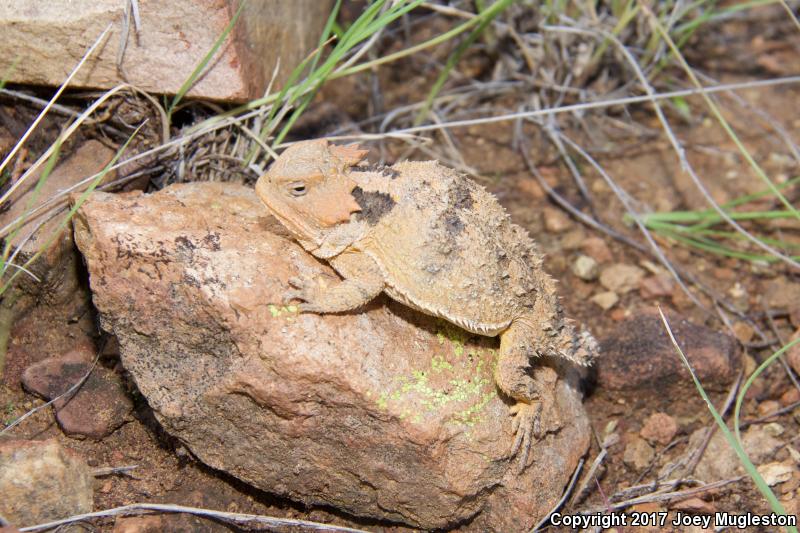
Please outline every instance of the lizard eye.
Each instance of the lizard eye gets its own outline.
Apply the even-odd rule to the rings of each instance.
[[[307,191],[306,185],[301,182],[294,182],[289,185],[289,191],[292,196],[299,197],[305,195]]]

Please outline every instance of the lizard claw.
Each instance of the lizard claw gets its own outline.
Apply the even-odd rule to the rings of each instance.
[[[533,440],[541,436],[541,428],[540,424],[541,412],[541,405],[538,401],[531,404],[519,401],[508,410],[514,418],[512,421],[512,430],[515,434],[515,439],[510,454],[511,458],[519,453],[519,464],[517,470],[518,475],[524,470],[527,464],[528,457]]]
[[[290,302],[293,300],[304,302],[308,302],[312,297],[312,286],[309,281],[298,277],[292,277],[288,279],[288,283],[292,288],[284,292],[283,298],[286,303]]]

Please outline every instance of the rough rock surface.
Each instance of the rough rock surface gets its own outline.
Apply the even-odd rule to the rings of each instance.
[[[53,405],[56,411],[56,417],[65,434],[86,436],[98,440],[110,434],[124,423],[126,417],[133,407],[132,402],[126,393],[118,375],[98,364],[77,392],[70,397],[57,400]],[[27,389],[37,393],[50,400],[64,393],[81,380],[92,367],[94,352],[83,349],[72,351],[59,357],[50,358],[27,368],[22,377],[23,383]]]
[[[124,12],[127,3],[116,0],[72,0],[68,2],[43,2],[39,0],[16,0],[0,3],[0,57],[19,58],[10,74],[10,81],[29,84],[60,85],[109,23],[113,26],[105,41],[73,79],[71,86],[108,88],[127,82],[149,92],[175,94],[220,36],[238,7],[238,0],[153,0],[137,3],[140,25],[136,28],[132,19],[125,35]],[[279,57],[281,67],[276,83],[282,83],[291,71],[316,45],[332,4],[329,0],[272,0],[247,3],[232,33],[232,45],[224,45],[209,69],[189,92],[190,96],[218,99],[247,100],[263,96]],[[121,65],[117,65],[119,55],[123,51]]]
[[[181,439],[200,460],[265,490],[309,504],[330,505],[356,515],[400,522],[424,528],[441,528],[468,521],[470,530],[519,530],[530,528],[558,498],[589,441],[589,426],[569,369],[560,369],[554,408],[546,416],[547,435],[533,446],[528,468],[517,476],[515,461],[507,456],[513,440],[507,402],[498,396],[491,375],[497,345],[494,339],[476,337],[381,297],[360,311],[338,315],[299,314],[280,304],[289,277],[300,274],[324,281],[334,279],[332,272],[289,240],[247,187],[198,183],[174,186],[150,196],[96,194],[77,212],[76,241],[87,260],[95,302],[104,327],[119,337],[122,360],[166,430]]]
[[[75,454],[64,449],[55,439],[43,441],[13,440],[0,441],[0,515],[19,527],[37,524],[91,511],[93,506],[92,473],[84,460]]]
[[[664,387],[672,385],[685,386],[695,390],[690,376],[670,340],[658,313],[646,311],[624,321],[614,330],[600,340],[602,357],[597,360],[598,383],[601,387],[616,390],[628,390],[645,389],[656,390],[663,395]],[[719,390],[728,385],[735,377],[741,363],[738,345],[732,337],[692,323],[677,314],[669,313],[667,317],[674,335],[680,346],[704,387]]]

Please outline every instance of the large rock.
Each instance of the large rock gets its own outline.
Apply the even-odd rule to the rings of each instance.
[[[112,29],[104,42],[72,81],[71,86],[109,88],[127,82],[147,91],[158,93],[176,93],[208,52],[229,23],[239,4],[239,0],[153,0],[137,2],[141,24],[138,29],[130,21],[128,33],[124,35],[123,13],[128,1],[110,0],[64,0],[45,2],[38,0],[0,1],[0,57],[16,60],[15,68],[6,73],[13,82],[31,84],[60,85],[97,37],[111,24]],[[316,45],[332,5],[329,0],[263,0],[248,2],[227,41],[201,78],[189,92],[190,96],[230,100],[249,100],[263,96],[279,57],[281,66],[278,84],[287,79],[290,72]]]
[[[28,526],[90,512],[93,505],[92,473],[85,461],[77,455],[63,448],[55,439],[44,441],[12,440],[0,441],[0,514],[13,524],[19,526]]]
[[[497,342],[472,335],[383,298],[354,313],[335,315],[299,314],[280,304],[289,277],[303,274],[329,283],[335,274],[285,237],[249,188],[211,183],[175,185],[153,195],[97,193],[77,212],[76,240],[87,261],[95,301],[104,327],[119,337],[122,360],[165,429],[183,441],[200,460],[260,488],[308,504],[330,505],[356,515],[388,520],[425,528],[441,528],[468,521],[470,530],[519,531],[530,527],[555,503],[589,442],[589,425],[568,369],[560,370],[553,411],[546,414],[547,435],[533,446],[530,466],[517,476],[515,459],[507,457],[513,440],[507,402],[498,396],[491,376]]]

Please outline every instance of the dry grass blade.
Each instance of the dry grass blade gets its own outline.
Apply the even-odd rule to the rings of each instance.
[[[344,533],[368,533],[363,530],[302,520],[238,513],[226,512],[200,508],[168,504],[141,503],[128,505],[106,510],[82,514],[63,519],[21,528],[19,532],[31,532],[42,531],[95,518],[104,518],[120,516],[132,516],[156,513],[184,513],[196,516],[213,519],[243,527],[254,528],[266,526],[268,528],[298,528],[303,531],[312,531]]]
[[[389,131],[394,134],[403,133],[407,134],[425,132],[445,128],[465,127],[511,121],[524,118],[533,118],[562,113],[575,113],[593,109],[597,109],[635,104],[702,94],[709,94],[724,91],[733,91],[779,85],[800,83],[800,76],[791,76],[778,78],[737,83],[732,83],[718,86],[689,89],[657,93],[653,95],[623,97],[568,105],[545,109],[541,109],[504,114],[496,114],[485,117],[451,121],[436,125],[424,125]]]

